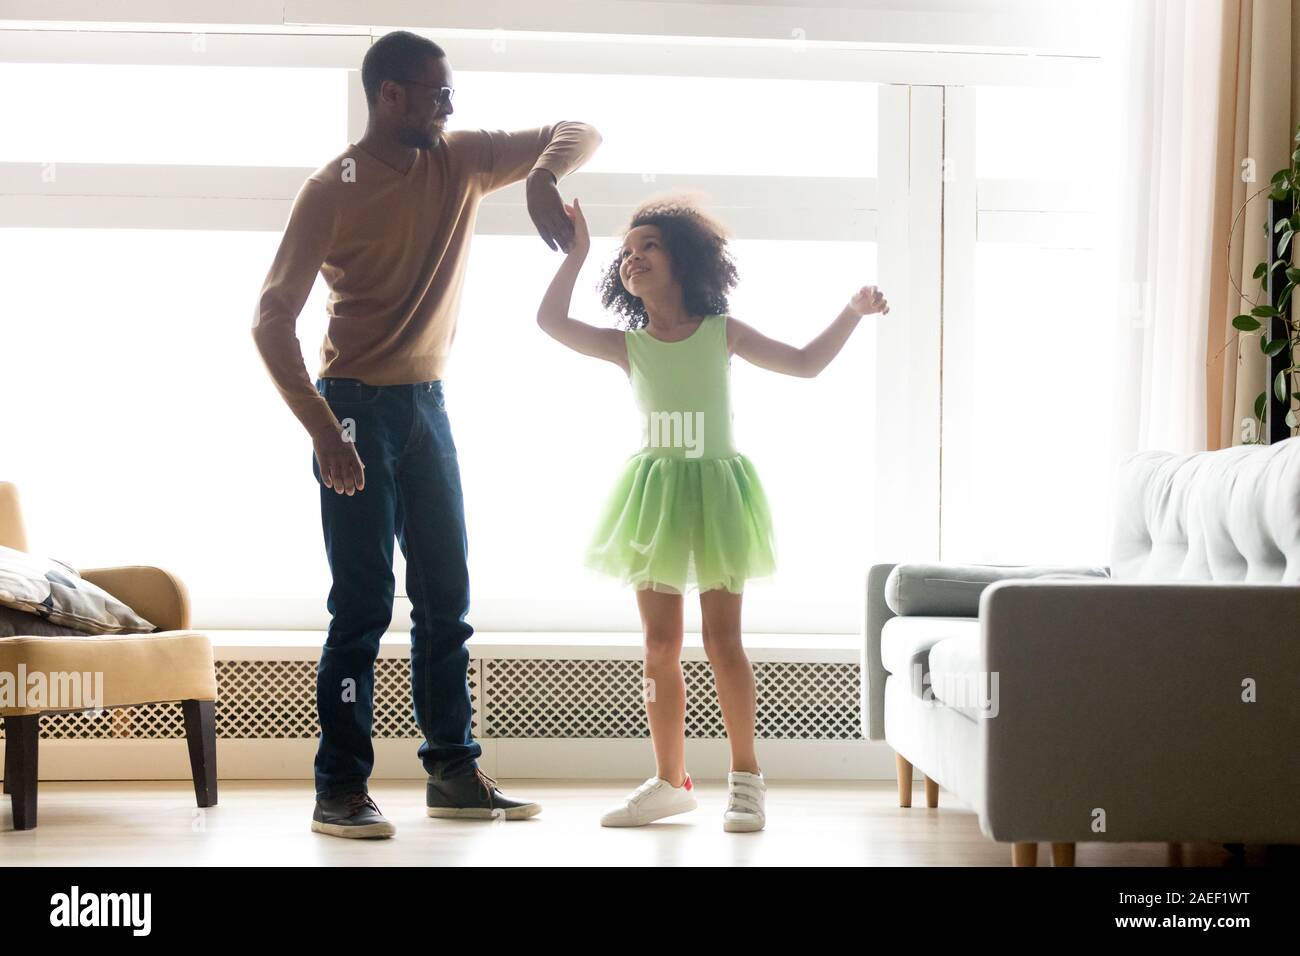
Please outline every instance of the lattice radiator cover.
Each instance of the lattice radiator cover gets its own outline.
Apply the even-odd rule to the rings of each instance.
[[[648,738],[641,661],[625,659],[486,659],[471,659],[468,676],[474,710],[473,731],[476,738]],[[757,695],[756,736],[760,739],[861,740],[859,709],[860,668],[856,663],[759,661],[753,663]],[[313,739],[319,735],[315,704],[316,662],[308,660],[232,660],[217,662],[217,733],[224,739]],[[183,718],[178,702],[115,709],[98,714],[56,714],[41,718],[42,739],[159,739],[184,737]],[[404,658],[377,659],[373,737],[418,740],[421,736],[413,717],[408,660]],[[724,738],[725,730],[708,661],[684,661],[683,668],[687,689],[687,738]]]

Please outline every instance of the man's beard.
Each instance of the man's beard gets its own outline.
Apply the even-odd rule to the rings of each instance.
[[[404,146],[425,150],[431,150],[436,148],[439,138],[427,130],[414,127],[403,127],[398,134],[398,140]]]

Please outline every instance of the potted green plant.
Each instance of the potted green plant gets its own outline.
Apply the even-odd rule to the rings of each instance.
[[[1289,305],[1294,288],[1300,280],[1300,270],[1289,265],[1292,237],[1300,231],[1300,152],[1298,147],[1293,150],[1289,166],[1276,172],[1267,185],[1248,197],[1236,214],[1229,236],[1229,251],[1233,231],[1249,203],[1266,192],[1273,203],[1282,204],[1283,214],[1277,216],[1272,228],[1275,238],[1269,244],[1269,261],[1257,263],[1252,277],[1260,282],[1260,299],[1249,312],[1232,318],[1232,327],[1243,332],[1261,332],[1259,340],[1262,352],[1270,359],[1285,351],[1284,366],[1274,373],[1272,385],[1273,393],[1281,408],[1286,408],[1285,423],[1294,429],[1299,423],[1295,409],[1291,408],[1291,378],[1300,368],[1295,359],[1300,353],[1300,319],[1291,319]],[[1255,400],[1252,443],[1266,444],[1267,392],[1261,392]],[[1229,279],[1239,296],[1250,300],[1229,274]],[[1271,338],[1274,324],[1281,324],[1282,334]],[[1300,126],[1292,141],[1300,144]]]

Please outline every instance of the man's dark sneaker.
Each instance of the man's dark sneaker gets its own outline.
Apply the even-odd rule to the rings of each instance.
[[[312,831],[345,838],[377,838],[390,837],[395,834],[395,826],[381,814],[378,807],[366,792],[360,791],[342,795],[336,798],[322,799],[318,797],[311,827]]]
[[[451,777],[429,777],[426,786],[426,804],[428,817],[448,818],[490,819],[501,818],[508,820],[526,819],[540,813],[541,805],[537,802],[509,798],[502,793],[495,780],[476,768],[473,772]]]

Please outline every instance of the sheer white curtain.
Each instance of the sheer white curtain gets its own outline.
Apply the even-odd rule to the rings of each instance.
[[[1206,448],[1205,359],[1213,248],[1224,239],[1215,233],[1213,184],[1219,125],[1217,114],[1225,0],[1120,0],[1109,7],[1113,25],[1104,64],[1111,135],[1104,191],[1108,248],[1115,258],[1108,270],[1113,284],[1101,292],[1115,319],[1113,461],[1141,448],[1188,452]]]

